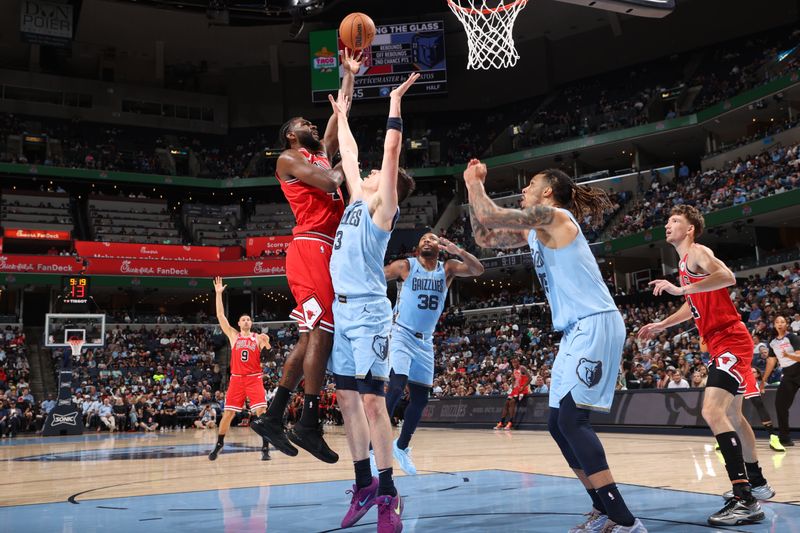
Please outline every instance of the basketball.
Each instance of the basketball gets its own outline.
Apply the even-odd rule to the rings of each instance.
[[[361,50],[370,46],[375,36],[376,28],[372,19],[364,13],[357,12],[347,15],[342,21],[339,28],[339,36],[344,45],[351,50]]]

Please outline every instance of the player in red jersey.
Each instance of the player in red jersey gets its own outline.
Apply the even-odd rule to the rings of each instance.
[[[755,451],[755,436],[742,411],[743,396],[746,391],[755,387],[755,378],[751,368],[753,345],[752,339],[726,289],[736,283],[735,274],[707,248],[694,242],[704,230],[704,216],[695,208],[688,205],[678,205],[672,209],[670,217],[665,227],[667,242],[674,246],[680,257],[679,269],[680,287],[665,280],[651,281],[654,296],[664,293],[685,297],[685,302],[679,310],[662,321],[645,325],[639,332],[639,339],[649,339],[668,328],[693,318],[700,334],[707,344],[711,359],[703,402],[702,413],[719,444],[733,488],[731,496],[722,509],[708,518],[709,524],[719,526],[761,522],[765,517],[757,498],[766,499],[774,496],[774,492],[763,477]]]
[[[239,331],[232,327],[227,320],[222,300],[222,294],[225,288],[220,277],[216,277],[213,282],[216,295],[216,314],[221,329],[228,338],[231,345],[231,356],[230,363],[231,377],[226,394],[224,412],[219,428],[218,438],[215,448],[209,455],[209,460],[215,461],[224,444],[224,438],[234,416],[243,409],[245,400],[249,400],[251,409],[259,415],[266,410],[266,395],[263,383],[260,356],[262,349],[271,349],[269,338],[266,334],[256,334],[251,332],[252,320],[248,314],[242,314],[238,319]],[[270,460],[268,443],[265,439],[262,446],[262,460]]]
[[[499,429],[510,430],[512,429],[519,404],[523,401],[526,395],[530,393],[531,376],[527,369],[519,363],[519,359],[515,358],[512,360],[514,383],[512,390],[505,403],[501,415],[501,420],[494,429],[499,430]]]
[[[340,189],[344,176],[340,169],[331,169],[330,160],[338,151],[338,129],[337,120],[334,114],[328,122],[323,139],[319,139],[316,126],[302,117],[291,118],[280,129],[280,141],[285,147],[277,162],[276,176],[295,216],[294,238],[287,251],[286,262],[287,281],[298,306],[289,315],[298,323],[300,339],[286,360],[276,394],[266,413],[252,422],[251,428],[285,454],[295,456],[298,452],[292,443],[305,449],[323,462],[336,463],[339,456],[324,442],[322,425],[319,419],[319,397],[333,341],[334,321],[332,311],[334,294],[329,269],[333,238],[345,208]],[[286,433],[283,423],[284,414],[291,393],[304,377],[304,403],[301,419]],[[342,61],[344,74],[340,92],[351,102],[355,75],[361,67],[361,54],[353,55],[346,49]]]

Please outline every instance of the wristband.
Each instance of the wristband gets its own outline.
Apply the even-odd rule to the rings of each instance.
[[[393,129],[397,130],[401,132],[403,131],[403,123],[402,118],[398,117],[389,117],[387,120],[386,128],[388,132],[388,130]]]

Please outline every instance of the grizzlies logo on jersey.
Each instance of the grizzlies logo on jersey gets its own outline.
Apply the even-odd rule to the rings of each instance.
[[[388,353],[388,337],[379,335],[375,335],[373,339],[372,347],[374,352],[378,358],[382,361],[386,360]]]
[[[578,379],[590,388],[599,383],[602,377],[602,361],[593,361],[586,358],[581,358],[576,369]]]

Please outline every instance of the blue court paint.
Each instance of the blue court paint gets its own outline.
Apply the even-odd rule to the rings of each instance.
[[[0,508],[4,529],[8,531],[82,533],[113,531],[117,533],[148,531],[237,532],[317,532],[338,531],[340,522],[348,508],[350,481],[330,482],[194,492],[97,500],[83,500],[87,493],[76,497],[76,504],[65,502]],[[397,486],[405,500],[404,533],[442,531],[473,532],[506,531],[543,533],[562,532],[582,521],[591,503],[577,479],[504,471],[442,473],[397,478]],[[634,513],[643,520],[650,532],[708,533],[718,531],[795,533],[800,530],[800,506],[772,503],[763,504],[767,519],[763,524],[720,529],[706,526],[706,517],[721,508],[724,501],[718,496],[621,484],[621,490]],[[351,532],[376,531],[377,511],[374,507]]]
[[[65,461],[100,461],[123,460],[160,459],[180,458],[206,455],[213,449],[213,445],[206,444],[172,445],[137,446],[108,449],[90,449],[50,453],[15,458],[11,461],[36,462]],[[261,447],[252,447],[237,443],[228,443],[219,454],[261,451]]]

